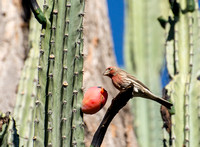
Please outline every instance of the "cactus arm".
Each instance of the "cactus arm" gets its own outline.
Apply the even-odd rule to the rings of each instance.
[[[159,93],[159,71],[161,66],[162,56],[162,41],[165,39],[159,36],[162,36],[160,31],[162,31],[159,25],[156,21],[156,19],[159,15],[159,2],[156,0],[150,2],[142,0],[143,1],[131,1],[127,0],[127,8],[126,13],[125,48],[125,61],[127,69],[131,72],[138,78],[150,87],[151,90]],[[161,124],[159,120],[160,116],[159,111],[159,105],[139,98],[135,98],[132,103],[134,109],[133,112],[135,120],[135,128],[138,139],[140,146],[160,146],[162,142],[158,135],[162,133]],[[156,9],[152,9],[153,6]],[[160,126],[160,128],[157,127]]]
[[[49,21],[47,21],[46,26],[46,27],[42,29],[40,36],[40,40],[41,44],[39,60],[38,69],[38,74],[37,89],[37,93],[35,102],[35,106],[34,127],[34,135],[33,140],[34,146],[44,146],[44,145],[46,142],[45,133],[47,126],[44,121],[46,116],[45,106],[47,101],[46,87],[47,85],[48,64],[49,50],[49,45],[51,33],[51,25]],[[44,3],[44,13],[48,19],[49,18],[50,18],[52,12],[53,2],[52,0],[49,0],[48,3]]]
[[[199,139],[194,137],[199,135],[199,131],[197,131],[200,126],[198,120],[199,112],[198,108],[199,102],[199,98],[198,100],[199,93],[197,89],[199,89],[199,82],[197,79],[197,75],[200,68],[199,64],[198,64],[200,56],[199,55],[199,44],[200,46],[199,39],[199,13],[198,8],[190,13],[186,13],[182,12],[180,13],[174,28],[175,28],[174,33],[174,52],[179,60],[175,60],[177,58],[174,58],[174,67],[172,65],[171,68],[177,68],[178,69],[174,76],[172,80],[166,87],[172,100],[174,103],[176,113],[172,117],[172,146],[199,146]],[[180,7],[184,7],[186,1],[180,1]],[[197,7],[197,1],[196,4]]]
[[[33,120],[34,110],[33,112],[34,106],[34,102],[36,94],[37,68],[39,52],[38,50],[39,46],[39,38],[40,30],[41,26],[38,24],[36,20],[32,18],[30,21],[30,32],[29,36],[30,48],[30,52],[26,61],[25,60],[25,64],[20,81],[17,97],[14,113],[15,118],[17,127],[19,134],[21,137],[20,144],[18,145],[23,146],[28,146],[28,144],[32,144],[33,132]]]
[[[53,62],[52,73],[53,71],[52,82],[52,97],[51,95],[52,103],[52,111],[53,109],[52,116],[52,122],[49,121],[48,123],[52,123],[52,136],[51,141],[52,145],[61,146],[61,132],[60,127],[61,119],[61,115],[57,115],[60,114],[61,114],[61,109],[62,103],[61,98],[62,100],[62,80],[63,62],[62,64],[63,58],[63,51],[64,37],[65,21],[66,1],[58,1],[58,4],[56,1],[55,6],[54,13],[56,20],[53,19],[53,22],[56,21],[55,24],[56,26],[54,34],[52,34],[52,36],[55,35],[55,50],[52,50],[50,56],[54,56]],[[56,7],[58,7],[57,14],[56,11]],[[48,138],[49,140],[51,139],[49,138]]]
[[[196,78],[199,76],[200,72],[200,66],[199,62],[200,56],[200,40],[199,42],[200,34],[200,16],[198,8],[198,3],[196,0],[196,7],[195,14],[191,17],[191,21],[195,24],[191,25],[191,30],[190,35],[192,38],[190,45],[193,50],[190,51],[190,55],[192,56],[191,65],[192,69],[191,74],[191,81],[189,95],[190,93],[190,101],[191,103],[189,109],[190,113],[189,118],[190,125],[189,128],[190,132],[190,136],[189,140],[190,146],[199,146],[199,139],[196,139],[195,136],[200,136],[200,130],[199,132],[200,126],[200,121],[199,117],[200,103],[200,94],[199,90],[200,86],[200,81]]]
[[[1,121],[0,128],[0,146],[3,147],[19,147],[19,135],[17,133],[16,125],[15,120],[11,117],[9,112],[8,112],[5,114],[0,113],[0,123]]]
[[[77,24],[77,29],[76,31],[78,32],[77,37],[76,44],[75,63],[74,76],[74,80],[73,99],[73,115],[72,126],[73,130],[72,135],[72,146],[77,146],[84,147],[84,139],[83,120],[81,113],[81,106],[83,95],[82,85],[83,81],[83,23],[84,5],[84,1],[78,1],[72,5],[74,5],[74,6],[78,5],[80,7],[75,7],[80,10],[75,12],[77,13],[73,14],[76,16],[76,21],[80,22],[78,23]]]
[[[63,75],[63,100],[62,115],[62,133],[63,143],[67,146],[72,146],[77,145],[84,146],[83,141],[83,136],[82,119],[80,116],[80,105],[82,98],[82,72],[83,56],[82,58],[83,53],[83,49],[82,42],[83,44],[82,33],[83,29],[82,26],[84,6],[84,1],[76,0],[75,1],[67,2],[66,20],[65,39],[64,46]],[[70,139],[72,140],[72,142],[66,141]],[[71,129],[72,127],[72,131],[71,133]]]

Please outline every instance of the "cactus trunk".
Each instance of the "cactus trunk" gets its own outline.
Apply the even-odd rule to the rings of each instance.
[[[83,93],[82,89],[83,75],[83,25],[84,7],[85,1],[83,0],[64,1],[52,0],[43,1],[45,2],[40,1],[40,6],[43,5],[43,10],[46,21],[41,27],[32,17],[30,28],[30,36],[29,36],[31,51],[30,49],[29,57],[26,61],[19,87],[17,102],[15,110],[16,119],[20,137],[20,146],[69,146],[67,147],[76,146],[84,146],[84,135],[82,115],[80,110]]]
[[[176,147],[181,146],[191,146],[198,147],[200,141],[198,136],[200,135],[198,131],[200,127],[199,122],[199,94],[198,89],[200,88],[199,75],[200,65],[199,67],[200,51],[199,49],[200,45],[200,29],[199,25],[200,23],[198,7],[198,2],[192,1],[186,1],[182,0],[178,2],[170,3],[170,6],[167,12],[172,21],[168,21],[168,27],[166,28],[166,32],[169,32],[167,37],[166,46],[166,54],[167,68],[172,79],[166,87],[168,91],[168,95],[170,96],[175,108],[175,115],[172,115],[172,137],[171,135],[172,142],[172,146]]]
[[[125,19],[126,23],[125,34],[125,42],[124,46],[125,52],[125,62],[127,70],[130,72],[149,87],[153,93],[157,95],[161,95],[161,92],[159,76],[162,63],[162,56],[163,52],[162,49],[163,47],[162,42],[164,41],[164,37],[162,37],[162,30],[157,21],[156,21],[159,16],[160,9],[158,0],[149,1],[145,0],[138,1],[130,0],[126,0],[126,15]],[[139,98],[134,98],[131,103],[134,116],[134,124],[138,141],[140,146],[161,146],[162,142],[161,143],[162,125],[161,120],[159,112],[159,105],[152,101]]]

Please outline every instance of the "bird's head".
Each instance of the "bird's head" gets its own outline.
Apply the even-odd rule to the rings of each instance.
[[[115,75],[116,75],[116,74],[118,70],[118,68],[114,66],[110,66],[112,67],[108,67],[103,74],[105,76],[111,77]]]

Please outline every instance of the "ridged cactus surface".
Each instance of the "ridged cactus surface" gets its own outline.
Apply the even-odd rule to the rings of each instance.
[[[84,146],[83,140],[84,134],[82,125],[83,125],[80,109],[80,105],[83,95],[82,91],[83,47],[83,42],[82,33],[83,29],[82,24],[84,13],[84,1],[80,0],[66,1],[58,1],[47,1],[44,4],[44,14],[47,19],[46,28],[43,28],[41,34],[41,45],[38,71],[37,98],[36,103],[34,143],[35,146],[45,145],[60,146]]]
[[[37,74],[37,70],[39,53],[39,38],[41,26],[38,23],[33,17],[30,21],[30,26],[29,43],[30,51],[27,60],[26,60],[19,85],[17,99],[15,107],[14,114],[18,131],[19,134],[21,138],[20,141],[20,146],[31,146],[33,143],[33,129],[34,121],[33,123],[34,109],[34,104],[36,97],[36,90],[37,78],[38,78]]]
[[[82,115],[80,108],[83,96],[82,84],[83,80],[83,24],[84,8],[85,0],[69,0],[65,1],[51,0],[45,1],[38,1],[40,6],[43,6],[43,11],[35,12],[34,13],[45,17],[45,23],[39,24],[33,17],[30,22],[30,34],[29,36],[30,52],[27,60],[26,60],[19,86],[16,106],[14,114],[16,121],[16,128],[11,126],[15,126],[15,119],[4,125],[3,136],[1,133],[0,135],[3,139],[1,144],[6,145],[13,146],[15,141],[19,141],[17,146],[65,146],[69,147],[74,146],[84,146],[84,135]],[[38,6],[36,1],[32,0],[33,7],[32,10]],[[17,139],[14,137],[14,132],[21,137]]]
[[[156,0],[149,1],[147,0],[139,0],[141,1],[133,0],[126,0],[125,27],[125,42],[124,46],[125,52],[125,59],[126,69],[130,72],[146,85],[147,85],[152,92],[161,97],[160,74],[161,66],[163,62],[163,49],[164,35],[161,34],[164,32],[157,21],[157,17],[159,17],[160,7],[160,1]],[[160,115],[160,109],[158,104],[149,100],[146,100],[142,98],[133,98],[131,106],[134,117],[134,124],[138,142],[141,147],[154,146],[162,146],[162,123]]]
[[[16,127],[16,123],[14,119],[10,116],[10,112],[8,112],[5,114],[4,114],[0,112],[0,146],[3,147],[18,147],[19,145],[19,135],[16,133],[18,133]]]
[[[182,0],[180,1],[169,1],[170,3],[166,4],[168,7],[165,14],[167,14],[169,18],[165,29],[167,33],[166,44],[166,57],[167,67],[171,80],[166,87],[168,94],[171,98],[172,102],[174,103],[175,113],[171,118],[172,124],[172,129],[171,142],[173,147],[185,146],[198,147],[200,144],[200,139],[196,136],[200,136],[199,113],[200,100],[199,98],[200,94],[199,91],[200,85],[199,76],[200,68],[199,64],[200,56],[200,20],[198,6],[198,2],[193,0],[188,0],[186,1]]]

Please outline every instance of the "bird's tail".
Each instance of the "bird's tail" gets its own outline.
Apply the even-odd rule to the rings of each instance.
[[[154,100],[162,105],[164,105],[166,108],[171,109],[171,106],[173,106],[173,104],[166,100],[162,98],[156,97],[156,98],[152,100]]]
[[[161,104],[162,106],[163,104],[166,108],[171,109],[171,105],[172,106],[174,105],[168,101],[153,94],[151,91],[147,90],[145,92],[144,91],[142,95],[141,92],[139,96],[145,98],[153,100]]]

